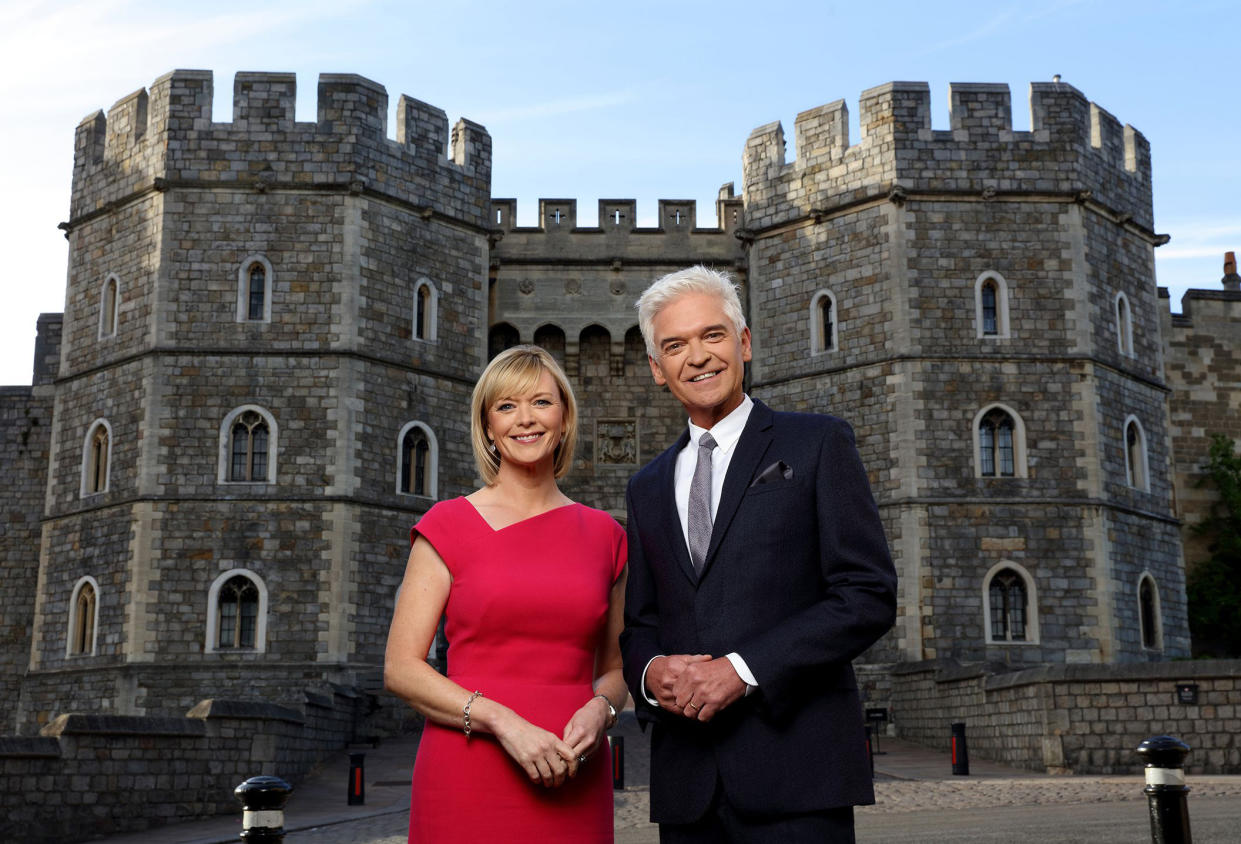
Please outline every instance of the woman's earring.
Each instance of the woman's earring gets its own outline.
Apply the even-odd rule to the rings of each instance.
[[[491,441],[489,445],[489,449],[492,454],[496,454],[497,450],[494,441]]]

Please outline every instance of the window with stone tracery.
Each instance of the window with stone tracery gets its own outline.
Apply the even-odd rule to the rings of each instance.
[[[89,656],[94,654],[97,629],[98,587],[92,577],[84,577],[76,584],[71,602],[71,609],[66,651],[68,656]]]
[[[274,417],[264,409],[254,405],[246,405],[232,411],[222,423],[220,435],[220,462],[218,480],[223,483],[274,483],[276,475],[277,439],[277,429]]]
[[[89,428],[84,442],[81,474],[80,495],[84,497],[103,493],[108,490],[110,478],[110,460],[112,440],[110,426],[105,419],[97,419]]]

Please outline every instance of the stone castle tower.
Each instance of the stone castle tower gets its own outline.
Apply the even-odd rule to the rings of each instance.
[[[374,687],[404,556],[400,538],[438,489],[460,491],[474,477],[465,425],[469,393],[485,354],[490,138],[480,126],[461,120],[450,135],[445,112],[407,97],[399,100],[395,142],[387,136],[388,100],[383,88],[358,76],[320,76],[316,122],[294,122],[295,79],[289,74],[238,74],[232,123],[211,122],[212,74],[177,70],[80,124],[76,137],[66,309],[54,398],[28,659],[16,720],[21,726],[41,722],[56,711],[183,712],[205,695],[276,697],[330,682]],[[423,474],[421,496],[402,493],[398,440],[413,431]],[[90,630],[75,629],[76,603],[84,592],[94,601]]]
[[[1168,400],[1154,271],[1149,150],[1143,137],[1063,83],[1033,84],[1031,131],[1012,131],[1007,85],[952,85],[950,130],[931,129],[927,85],[895,82],[862,93],[860,142],[850,147],[842,101],[798,116],[794,160],[787,163],[780,124],[759,127],[744,145],[744,195],[720,189],[717,228],[699,228],[694,202],[661,200],[657,227],[638,228],[633,200],[600,200],[598,226],[578,226],[574,200],[541,199],[537,227],[516,227],[516,202],[490,197],[490,138],[464,119],[449,133],[445,112],[402,96],[393,141],[387,137],[385,89],[357,76],[320,76],[317,121],[294,122],[292,75],[238,73],[232,123],[211,122],[212,75],[179,70],[82,122],[76,145],[66,314],[40,321],[42,365],[31,388],[4,394],[5,463],[22,469],[2,544],[9,638],[0,643],[5,691],[20,702],[12,726],[27,730],[57,712],[181,713],[207,695],[269,697],[328,683],[374,689],[410,523],[434,501],[475,487],[468,437],[468,393],[488,354],[519,341],[544,344],[564,363],[583,409],[578,459],[565,491],[621,517],[627,476],[670,444],[685,421],[678,405],[651,384],[632,303],[653,277],[698,262],[728,269],[741,281],[755,340],[749,391],[779,409],[834,413],[853,423],[902,578],[899,626],[864,658],[874,666],[941,657],[1020,664],[1154,660],[1188,655],[1182,555],[1173,503]]]

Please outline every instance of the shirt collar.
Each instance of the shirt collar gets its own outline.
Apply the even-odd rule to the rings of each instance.
[[[709,429],[721,454],[729,453],[738,441],[747,422],[753,406],[753,402],[748,395],[743,394],[742,402],[735,409]],[[689,423],[690,446],[697,448],[700,437],[709,430],[696,425],[691,421]]]

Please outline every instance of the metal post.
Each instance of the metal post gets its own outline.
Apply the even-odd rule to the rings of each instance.
[[[965,730],[966,726],[964,722],[951,723],[951,759],[953,775],[969,775],[969,761]]]
[[[614,790],[624,790],[624,737],[619,735],[608,735],[608,741],[611,748],[613,784]]]
[[[1135,752],[1146,761],[1144,791],[1147,796],[1151,827],[1152,844],[1192,844],[1187,798],[1190,789],[1185,783],[1184,760],[1191,748],[1176,737],[1162,735],[1149,738],[1140,744]]]
[[[871,776],[873,781],[875,776],[874,755],[874,750],[872,744],[872,736],[873,728],[869,724],[865,726],[866,744],[867,755],[870,767]]]
[[[247,780],[235,788],[234,793],[243,806],[243,828],[240,839],[251,844],[277,844],[284,841],[284,806],[293,790],[292,786],[280,778],[272,776],[257,776]]]
[[[347,795],[347,805],[365,805],[364,766],[365,753],[349,753],[350,765]]]

